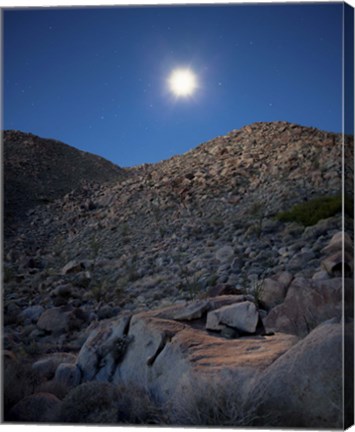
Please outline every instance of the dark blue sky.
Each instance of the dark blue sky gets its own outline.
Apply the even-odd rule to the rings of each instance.
[[[186,151],[203,142],[253,122],[284,120],[338,132],[342,126],[342,3],[308,4],[296,4],[188,6],[128,7],[7,10],[3,12],[4,36],[4,129],[16,129],[60,140],[80,149],[100,155],[122,166],[130,166],[146,162],[155,162]],[[172,69],[187,65],[198,76],[199,88],[191,98],[175,99],[167,89],[166,81]]]

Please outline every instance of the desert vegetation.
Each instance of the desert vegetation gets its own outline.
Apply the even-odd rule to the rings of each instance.
[[[311,226],[323,219],[329,218],[342,212],[342,195],[337,195],[335,196],[326,196],[314,198],[308,201],[298,204],[297,204],[288,211],[282,212],[276,216],[278,220],[285,222],[296,222],[306,226]]]

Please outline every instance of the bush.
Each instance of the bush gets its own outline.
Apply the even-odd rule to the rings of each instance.
[[[325,196],[313,199],[296,205],[289,211],[279,213],[276,217],[277,220],[285,222],[294,222],[299,223],[305,226],[310,226],[315,225],[319,221],[333,216],[342,211],[342,198],[340,194],[336,196]]]
[[[3,401],[4,417],[5,421],[9,420],[9,413],[12,407],[21,400],[32,394],[41,381],[39,376],[36,372],[32,370],[31,365],[25,361],[20,361],[9,359],[5,357],[3,365]]]
[[[64,399],[59,415],[59,422],[78,423],[114,423],[118,420],[115,415],[115,409],[114,402],[118,395],[116,387],[109,383],[97,382],[89,382],[80,385],[72,390],[68,394]]]
[[[82,384],[70,391],[64,399],[57,421],[62,422],[88,424],[86,423],[101,424],[162,424],[162,417],[160,411],[150,396],[145,390],[130,386],[118,386],[105,382],[92,381]]]

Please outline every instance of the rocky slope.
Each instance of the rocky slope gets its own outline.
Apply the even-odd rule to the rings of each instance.
[[[5,200],[4,204],[5,228],[7,234],[15,221],[24,217],[27,210],[41,203],[48,203],[89,182],[96,182],[101,183],[116,180],[123,175],[123,171],[111,163],[100,157],[78,150],[60,142],[50,139],[44,139],[29,133],[9,130],[3,132],[3,147]]]
[[[282,375],[277,376],[273,365],[277,358],[283,371],[294,361],[297,367],[310,356],[312,365],[319,360],[306,348],[316,343],[323,354],[322,365],[338,368],[342,359],[334,356],[341,334],[339,321],[342,315],[342,264],[349,279],[353,273],[352,221],[348,222],[350,235],[343,235],[341,212],[336,212],[311,226],[277,220],[276,215],[296,204],[325,196],[338,196],[341,192],[342,136],[284,122],[253,124],[203,144],[183,155],[159,163],[123,170],[109,166],[107,184],[98,177],[73,190],[52,189],[51,201],[28,209],[26,216],[4,240],[4,344],[10,355],[30,357],[35,369],[41,371],[41,389],[51,387],[58,400],[55,404],[51,395],[47,402],[58,407],[70,389],[90,380],[142,385],[162,403],[175,400],[167,423],[178,423],[189,416],[177,402],[185,390],[183,382],[203,382],[207,375],[222,384],[226,373],[238,378],[245,411],[251,413],[253,394],[265,394],[248,424],[321,427],[341,424],[341,409],[329,409],[326,400],[315,414],[298,401],[310,402],[302,393],[289,402],[289,407],[305,414],[287,423],[287,408],[281,419],[266,421],[265,413],[271,408],[266,399],[278,405],[277,392],[284,392]],[[216,423],[243,425],[248,421],[239,413],[231,423],[215,418]],[[313,366],[303,372],[313,383],[319,378]],[[340,403],[337,377],[330,383],[336,394],[332,405]],[[95,172],[103,174],[104,168],[95,160]],[[35,395],[28,403],[43,403],[43,399]],[[351,179],[353,166],[348,163],[347,174]],[[324,390],[321,383],[315,390],[318,396]],[[330,327],[317,328],[331,318]],[[335,336],[328,342],[324,334],[328,332]],[[75,167],[78,163],[62,148]],[[62,412],[57,421],[69,421]],[[347,149],[352,148],[350,137],[346,137]],[[66,385],[64,393],[54,386]],[[342,257],[341,250],[344,240],[346,254]],[[9,199],[5,188],[5,207]],[[23,418],[15,412],[12,418]]]

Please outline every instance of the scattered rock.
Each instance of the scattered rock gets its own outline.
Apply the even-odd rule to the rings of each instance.
[[[76,261],[75,260],[68,262],[62,269],[62,274],[65,275],[71,273],[77,273],[85,270],[85,266],[84,262],[80,261]]]
[[[23,310],[20,314],[20,320],[29,322],[30,323],[36,323],[44,311],[44,308],[40,305],[35,305],[27,308]]]
[[[57,296],[67,298],[73,295],[73,288],[71,284],[61,284],[52,290],[51,295],[53,296]]]
[[[55,353],[50,355],[49,355],[44,358],[38,360],[32,364],[32,368],[36,373],[37,375],[46,379],[50,379],[50,378],[54,377],[56,370],[61,363],[72,364],[76,361],[76,356],[72,354],[66,353]]]
[[[234,256],[234,251],[232,247],[226,245],[218,250],[216,253],[216,259],[223,263],[229,262],[233,260]]]

